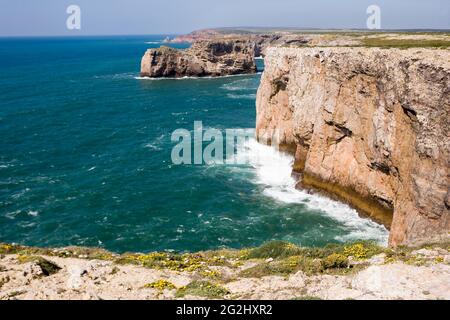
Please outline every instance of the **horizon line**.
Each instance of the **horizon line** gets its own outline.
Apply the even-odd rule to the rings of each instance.
[[[374,33],[379,32],[450,32],[450,28],[399,28],[377,29],[355,28],[312,28],[290,27],[217,27],[213,28],[198,29],[185,33],[147,33],[149,34],[141,33],[119,34],[75,34],[31,35],[0,35],[0,38],[47,38],[76,37],[100,37],[102,36],[107,37],[130,36],[173,36],[188,35],[194,32],[206,30],[222,30],[227,29],[231,30],[248,29],[266,29],[283,30],[290,31],[288,30],[309,31],[339,31],[346,32],[351,31],[366,32],[370,32]]]

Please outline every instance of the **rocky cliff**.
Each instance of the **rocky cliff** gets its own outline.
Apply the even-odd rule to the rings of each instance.
[[[205,29],[192,32],[190,34],[178,36],[173,39],[166,40],[169,43],[193,43],[205,41],[212,41],[219,42],[232,40],[233,41],[239,40],[241,41],[253,43],[255,56],[264,56],[267,48],[274,45],[304,45],[312,42],[316,45],[324,45],[323,40],[321,35],[309,35],[294,33],[294,34],[287,32],[267,32],[255,33],[242,30],[235,30]],[[319,41],[314,41],[318,36],[321,40]]]
[[[450,230],[450,191],[449,187],[450,125],[450,51],[439,49],[425,49],[333,48],[274,48],[267,49],[265,69],[257,97],[257,137],[269,143],[280,143],[284,148],[295,152],[294,170],[300,173],[301,186],[323,190],[352,204],[362,212],[390,226],[390,244],[394,246],[402,244],[411,245],[429,241],[448,239]]]
[[[252,73],[256,73],[255,54],[255,46],[254,42],[243,40],[218,40],[216,41],[197,41],[188,49],[182,50],[166,47],[147,50],[142,59],[141,66],[141,76],[152,77],[173,77],[196,76],[200,77],[207,76],[219,76]]]

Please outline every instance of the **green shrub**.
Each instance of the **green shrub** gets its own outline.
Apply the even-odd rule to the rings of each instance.
[[[156,289],[161,291],[166,289],[170,290],[171,289],[176,289],[176,286],[172,283],[166,280],[162,279],[148,284],[147,284],[143,287],[148,288]]]
[[[320,273],[323,269],[321,265],[320,260],[306,257],[302,256],[294,256],[270,262],[266,262],[258,264],[250,268],[241,271],[239,275],[243,277],[253,277],[257,278],[265,276],[276,275],[285,276],[301,271],[308,275],[313,274]]]
[[[17,260],[21,263],[35,262],[41,269],[44,276],[49,276],[54,274],[61,270],[61,267],[60,267],[54,263],[48,260],[38,256],[18,255]]]
[[[342,254],[334,253],[327,257],[322,260],[322,265],[324,269],[328,269],[345,268],[348,266],[348,258]]]
[[[265,258],[280,258],[293,256],[301,254],[301,249],[294,244],[282,241],[271,241],[266,243],[259,247],[253,249],[249,251],[248,257],[256,259],[260,258],[264,259]]]
[[[226,294],[230,294],[228,290],[216,284],[206,281],[193,281],[186,286],[182,287],[177,290],[176,297],[183,297],[187,295],[197,296],[202,297],[217,299],[222,299]]]
[[[402,49],[410,48],[443,47],[441,48],[450,47],[450,41],[446,40],[434,39],[423,40],[409,39],[391,39],[383,37],[371,38],[368,37],[362,40],[363,45],[368,47],[397,48],[404,48]]]

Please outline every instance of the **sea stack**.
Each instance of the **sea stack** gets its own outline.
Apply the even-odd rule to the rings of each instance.
[[[156,49],[151,49],[147,50],[142,59],[140,76],[153,78],[164,77],[171,77],[175,78],[184,77],[191,77],[220,76],[255,73],[257,70],[255,62],[255,46],[254,42],[246,40],[220,40],[215,41],[196,41],[190,48],[183,50],[176,49],[164,46]]]
[[[390,226],[390,245],[412,245],[448,239],[450,230],[450,193],[449,189],[450,129],[450,50],[426,48],[397,49],[328,47],[310,48],[291,48],[273,47],[268,49],[265,59],[265,70],[257,96],[257,136],[262,141],[277,142],[295,154],[294,170],[299,174],[301,186],[323,190],[353,205],[368,215]]]

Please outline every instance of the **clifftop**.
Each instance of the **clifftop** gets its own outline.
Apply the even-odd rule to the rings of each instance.
[[[165,47],[157,49],[149,49],[142,58],[141,69],[141,76],[153,77],[215,76],[237,74],[253,73],[257,70],[254,60],[254,56],[265,56],[269,47],[381,47],[385,48],[436,47],[450,47],[450,35],[446,33],[394,33],[314,31],[274,29],[207,29],[196,31],[187,35],[180,36],[165,42],[192,42],[192,47],[186,50],[169,49]]]
[[[257,51],[261,51],[264,54],[265,49],[270,46],[336,46],[369,47],[396,47],[400,48],[417,47],[450,47],[450,32],[412,31],[405,32],[395,31],[380,32],[363,30],[312,30],[281,28],[219,28],[213,29],[198,30],[186,35],[179,36],[168,41],[175,43],[181,42],[212,41],[217,41],[233,39],[244,39],[252,41],[257,44]]]

